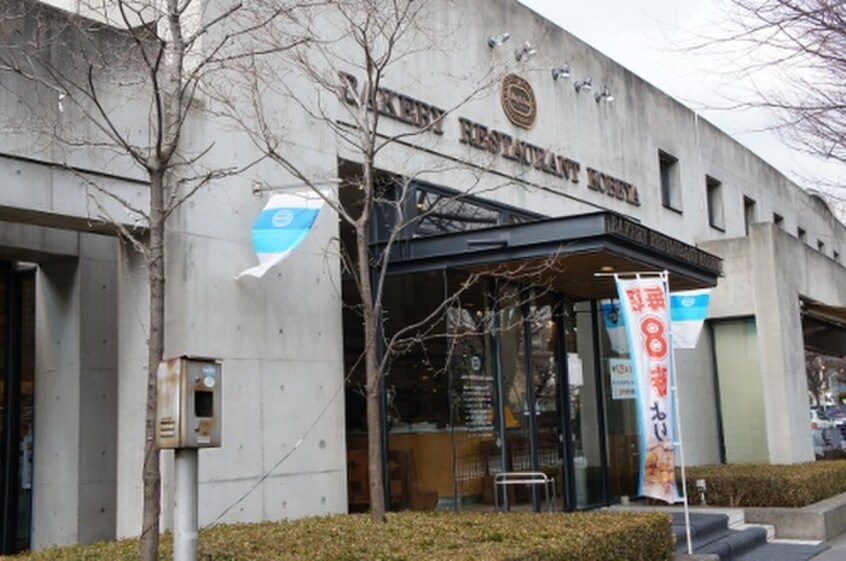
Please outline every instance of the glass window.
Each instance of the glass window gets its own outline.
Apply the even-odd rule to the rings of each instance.
[[[600,394],[597,387],[594,346],[594,319],[590,302],[579,302],[568,308],[567,351],[571,433],[573,448],[573,465],[575,484],[575,506],[580,509],[604,504],[606,500],[603,451],[601,434],[600,415],[602,405],[598,398]]]
[[[635,393],[635,383],[625,330],[617,300],[602,301],[598,310],[600,357],[600,365],[604,392],[608,458],[609,494],[612,500],[636,496],[638,491],[639,454],[639,434]]]
[[[0,518],[0,553],[16,553],[29,548],[32,506],[33,460],[34,372],[35,362],[35,271],[34,266],[0,261],[0,414],[0,511],[12,515]]]
[[[769,459],[764,412],[763,385],[758,358],[756,325],[753,318],[715,322],[713,326],[715,351],[723,425],[726,459],[727,463],[767,463]]]

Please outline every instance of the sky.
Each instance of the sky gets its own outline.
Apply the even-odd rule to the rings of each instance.
[[[736,62],[722,50],[718,54],[717,49],[694,50],[690,46],[702,40],[703,32],[710,33],[725,29],[727,18],[724,6],[713,0],[531,0],[518,0],[521,2],[680,101],[735,138],[803,187],[817,188],[816,180],[846,186],[846,168],[841,164],[830,163],[802,154],[786,145],[769,127],[774,117],[762,109],[738,111],[721,109],[733,102],[751,99],[751,83],[737,75],[745,59]],[[773,72],[756,76],[757,87],[778,83],[778,69],[773,67]]]

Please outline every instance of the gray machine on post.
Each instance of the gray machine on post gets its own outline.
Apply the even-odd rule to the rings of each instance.
[[[176,494],[174,510],[174,561],[196,561],[198,548],[198,448],[221,447],[222,379],[222,365],[218,359],[182,356],[163,361],[159,366],[157,374],[157,388],[158,396],[156,422],[156,443],[160,449],[175,449],[175,480]]]

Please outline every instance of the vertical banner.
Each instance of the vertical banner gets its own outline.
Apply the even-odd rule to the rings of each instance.
[[[616,279],[621,308],[627,329],[632,368],[635,380],[635,387],[640,433],[640,459],[639,494],[673,503],[680,500],[675,480],[674,431],[674,410],[670,393],[673,361],[671,336],[670,305],[664,275],[646,278]]]
[[[236,278],[246,276],[261,277],[273,266],[285,259],[308,235],[321,209],[324,199],[316,192],[309,190],[301,192],[278,194],[273,194],[257,218],[252,231],[252,239],[254,248],[260,264],[242,272]]]
[[[707,315],[710,293],[709,289],[682,291],[670,294],[671,306],[673,348],[682,349],[694,349],[696,345]]]

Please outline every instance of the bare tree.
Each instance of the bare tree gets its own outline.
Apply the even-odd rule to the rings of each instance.
[[[436,169],[418,165],[414,173],[399,177],[383,171],[411,139],[423,143],[443,135],[444,117],[487,93],[508,70],[507,64],[476,69],[466,76],[450,76],[448,80],[465,85],[448,107],[440,108],[399,92],[398,75],[419,86],[424,79],[401,69],[423,64],[426,56],[446,59],[456,56],[449,41],[460,43],[460,30],[436,15],[445,5],[411,0],[338,0],[318,9],[298,11],[269,34],[254,36],[259,51],[273,51],[278,39],[288,36],[309,38],[308,45],[285,52],[283,57],[254,58],[247,64],[230,66],[235,72],[219,100],[252,100],[250,107],[232,102],[228,113],[251,137],[256,146],[303,185],[319,193],[340,219],[343,242],[338,248],[345,273],[352,279],[364,342],[359,364],[364,369],[370,508],[372,519],[384,522],[386,511],[382,448],[384,430],[380,410],[386,372],[398,356],[437,337],[445,337],[443,317],[481,276],[473,273],[438,305],[412,324],[385,329],[384,294],[392,249],[424,222],[442,218],[466,202],[466,195],[503,186],[482,180],[494,157],[475,167],[445,163]],[[318,170],[291,145],[296,127],[313,127],[337,144],[346,164],[335,161]],[[445,172],[448,165],[463,178],[464,194],[444,197],[430,207],[413,199],[416,182],[427,175]],[[553,261],[488,273],[508,278],[528,278],[553,265]],[[328,192],[320,183],[338,173],[339,164],[357,170],[343,175],[339,197]],[[294,107],[296,111],[279,114],[278,106]],[[293,126],[285,120],[301,114]],[[246,94],[231,95],[239,88]]]
[[[41,123],[41,133],[68,151],[81,150],[107,155],[104,159],[149,181],[149,208],[131,202],[110,188],[91,182],[92,202],[100,209],[101,221],[115,231],[143,256],[147,268],[150,293],[143,485],[143,512],[140,544],[142,561],[158,559],[161,483],[159,452],[155,443],[156,373],[164,354],[166,273],[165,258],[168,219],[195,193],[219,179],[241,172],[252,163],[221,167],[214,157],[214,145],[188,146],[183,140],[186,123],[205,114],[203,88],[224,64],[255,55],[248,37],[298,4],[281,0],[266,8],[258,17],[244,15],[246,11],[239,0],[200,5],[199,0],[165,0],[161,2],[126,0],[74,4],[77,12],[70,15],[29,0],[8,0],[4,3],[4,41],[0,50],[0,70],[31,84],[20,93],[26,104],[32,86],[74,118],[74,126],[66,127],[44,116],[44,106],[32,105],[30,116]],[[115,204],[131,217],[130,223],[109,211]],[[287,49],[301,39],[292,39],[290,43],[276,42],[273,50]]]
[[[778,128],[793,146],[823,159],[846,163],[846,27],[846,5],[841,1],[823,0],[727,0],[733,24],[732,30],[716,41],[743,55],[746,62],[743,72],[754,76],[759,70],[777,65],[780,84],[757,88],[755,97],[748,105],[772,109],[778,117]]]

